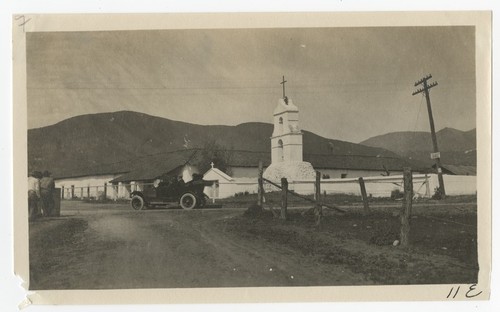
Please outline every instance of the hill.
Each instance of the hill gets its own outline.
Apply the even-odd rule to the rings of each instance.
[[[235,126],[201,125],[186,123],[129,111],[93,114],[73,117],[50,126],[28,130],[28,163],[29,170],[42,170],[47,169],[56,174],[79,168],[112,163],[128,160],[142,156],[179,150],[186,148],[201,148],[208,142],[215,142],[229,149],[265,152],[270,152],[270,143],[269,138],[273,129],[273,124],[252,122]],[[304,153],[319,154],[356,155],[399,157],[394,153],[381,148],[376,148],[338,140],[328,139],[307,131],[303,131]]]
[[[429,132],[394,132],[370,138],[360,143],[367,146],[383,148],[394,152],[402,156],[421,161],[427,164],[433,164],[429,154],[433,151],[431,136]],[[443,164],[460,165],[476,165],[476,129],[466,131],[462,131],[451,128],[444,128],[436,133],[439,149],[441,152],[441,160]]]

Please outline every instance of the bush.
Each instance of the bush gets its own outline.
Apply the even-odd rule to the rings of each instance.
[[[391,191],[391,199],[394,200],[399,199],[404,197],[404,193],[402,192],[398,189],[395,189]]]
[[[432,199],[436,200],[440,200],[444,198],[443,194],[440,188],[441,187],[436,187],[434,190],[434,195],[433,193]]]
[[[374,234],[370,237],[370,244],[373,244],[379,246],[384,246],[391,245],[395,242],[394,241],[399,239],[399,234],[396,228],[383,228],[381,229],[377,229]]]
[[[248,195],[251,194],[247,191],[243,192],[239,192],[234,194],[234,197],[236,197]]]
[[[100,201],[104,201],[108,198],[106,198],[104,193],[103,191],[99,191],[98,194],[97,200]]]

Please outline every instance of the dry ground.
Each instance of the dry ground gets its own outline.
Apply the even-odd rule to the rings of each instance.
[[[432,201],[414,206],[411,232],[412,248],[408,251],[391,245],[398,236],[398,219],[393,214],[395,207],[379,202],[370,216],[362,216],[357,205],[348,205],[349,212],[341,217],[326,210],[321,228],[315,228],[313,217],[301,216],[301,209],[291,209],[289,221],[284,222],[272,217],[270,212],[255,216],[244,215],[245,209],[231,209],[226,202],[223,209],[208,209],[188,211],[169,209],[134,211],[125,204],[84,203],[76,201],[62,201],[62,217],[45,219],[30,223],[30,289],[72,289],[139,288],[271,286],[350,285],[444,283],[474,283],[477,279],[476,207],[475,202],[459,203],[451,201],[440,206]]]

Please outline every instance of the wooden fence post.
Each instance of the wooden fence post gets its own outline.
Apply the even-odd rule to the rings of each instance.
[[[430,197],[432,196],[430,192],[429,179],[429,178],[427,174],[425,174],[425,180],[426,190],[426,194],[425,192],[426,197]]]
[[[286,178],[282,178],[281,181],[282,192],[281,197],[281,206],[280,219],[286,220],[287,218],[287,200],[288,186],[288,182]]]
[[[107,198],[107,183],[104,183],[104,200],[108,199]]]
[[[64,186],[61,186],[61,199],[64,199]]]
[[[263,188],[263,165],[262,161],[259,161],[258,183],[258,203],[257,203],[259,207],[263,208],[264,186]]]
[[[88,186],[87,189],[87,198],[90,199],[90,186]]]
[[[410,234],[410,221],[412,206],[413,190],[412,173],[411,168],[404,167],[404,197],[403,204],[401,210],[400,216],[401,220],[401,246],[406,248],[409,246]]]
[[[360,186],[364,210],[363,211],[364,214],[368,214],[370,211],[368,199],[365,185],[364,180],[362,177],[359,177],[358,181]]]
[[[316,225],[319,226],[321,221],[322,212],[321,195],[321,186],[320,188],[321,182],[321,173],[318,171],[316,171],[315,190],[315,200],[316,202],[314,211],[316,218]]]
[[[80,187],[80,196],[81,194],[80,199],[83,199],[84,198],[83,193],[83,187]]]
[[[74,185],[71,185],[71,199],[75,198],[74,197]]]

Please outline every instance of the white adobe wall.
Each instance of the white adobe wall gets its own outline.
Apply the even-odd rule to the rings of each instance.
[[[390,197],[392,191],[398,189],[403,193],[403,175],[385,177],[379,176],[363,177],[367,194],[374,197]],[[338,178],[334,179],[321,179],[321,193],[334,194],[340,194],[361,195],[359,182],[358,178],[347,178],[341,179]],[[425,175],[414,175],[413,179],[415,195],[421,197],[430,197],[431,195],[427,188]],[[289,184],[289,188],[300,194],[314,194],[314,181],[310,180],[308,181],[297,181]]]
[[[451,196],[462,195],[467,195],[476,194],[477,190],[477,185],[476,176],[470,176],[448,175],[443,175],[444,182],[446,194]],[[434,193],[434,189],[439,186],[438,178],[437,174],[432,174],[430,181],[430,189],[433,195]]]
[[[377,197],[389,197],[393,190],[398,189],[403,192],[403,175],[392,175],[388,177],[364,177],[367,194]],[[447,195],[453,196],[460,195],[472,195],[476,194],[476,176],[467,176],[443,175]],[[349,179],[326,179],[321,181],[321,191],[330,194],[340,193],[360,195],[360,186],[357,178]],[[438,185],[438,181],[437,174],[427,174],[428,183],[425,183],[426,179],[424,174],[413,174],[414,192],[416,196],[425,197],[430,197],[434,194],[434,190]],[[314,181],[302,181],[300,182],[294,182],[289,184],[289,188],[301,194],[314,194]]]
[[[211,198],[226,198],[234,196],[238,193],[243,193],[247,192],[251,194],[257,193],[258,187],[257,180],[253,181],[219,181],[218,186],[215,190],[211,187],[206,187],[204,190],[205,194]]]
[[[68,199],[71,198],[71,186],[74,185],[74,196],[77,198],[82,198],[82,191],[83,193],[83,198],[87,198],[87,189],[90,185],[90,197],[98,197],[100,193],[104,193],[104,184],[107,183],[108,184],[107,191],[107,197],[111,199],[113,198],[113,191],[109,182],[110,181],[119,176],[120,175],[100,175],[98,176],[91,176],[70,178],[56,179],[55,184],[56,188],[64,189],[64,198]]]
[[[257,179],[258,175],[258,168],[256,167],[231,167],[231,176],[234,178],[253,178]]]
[[[322,175],[326,174],[330,176],[330,179],[341,178],[342,174],[346,174],[346,178],[351,178],[368,177],[375,176],[379,177],[387,173],[383,170],[362,170],[342,169],[315,169],[321,172]],[[402,175],[402,171],[390,171],[390,176]]]
[[[376,176],[368,177],[364,177],[365,185],[368,195],[375,197],[390,197],[392,191],[398,189],[403,193],[403,175],[394,175],[388,177]],[[476,176],[462,176],[444,175],[445,186],[447,194],[452,196],[457,195],[471,195],[476,194]],[[328,194],[347,194],[360,195],[360,188],[358,178],[348,178],[344,179],[321,179],[321,193],[326,192]],[[233,196],[237,193],[242,192],[257,193],[257,180],[247,179],[244,181],[220,181],[217,191],[218,198],[225,198]],[[431,174],[427,175],[421,174],[413,174],[414,191],[416,196],[430,198],[434,193],[434,189],[438,186],[437,174]],[[289,189],[301,194],[305,195],[314,193],[314,180],[309,180],[305,181],[297,181],[289,183]],[[267,191],[277,190],[265,183]],[[208,195],[212,198],[213,195],[206,189]]]

